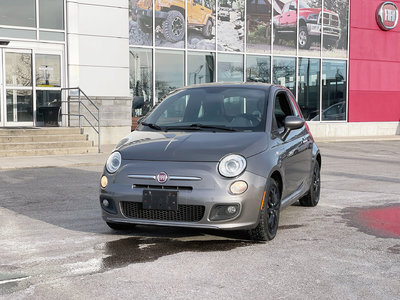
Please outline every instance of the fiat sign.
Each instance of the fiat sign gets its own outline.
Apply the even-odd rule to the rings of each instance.
[[[378,7],[376,15],[377,22],[380,28],[385,31],[390,30],[396,27],[398,20],[398,11],[397,6],[393,3],[389,1],[385,1],[387,2],[384,2]]]

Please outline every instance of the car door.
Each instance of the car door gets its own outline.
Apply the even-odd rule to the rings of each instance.
[[[191,24],[196,25],[201,24],[202,15],[204,14],[204,8],[202,4],[202,0],[191,0],[187,2],[188,8],[188,13],[189,17],[188,20],[188,24]]]
[[[310,171],[310,167],[307,167],[307,161],[310,161],[305,157],[307,156],[304,145],[306,143],[305,134],[307,131],[304,127],[290,132],[286,139],[282,139],[282,136],[285,130],[284,125],[284,119],[288,116],[299,116],[298,112],[291,102],[289,93],[283,90],[279,90],[275,95],[274,106],[274,122],[273,129],[276,133],[275,136],[277,136],[279,146],[277,150],[278,150],[280,156],[281,166],[283,173],[283,179],[285,187],[283,197],[285,197],[293,193],[299,189],[301,185],[309,176],[305,174]]]

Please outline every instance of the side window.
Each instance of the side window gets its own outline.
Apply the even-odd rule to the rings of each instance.
[[[204,0],[204,6],[209,9],[211,9],[211,7],[210,0]]]
[[[274,114],[277,128],[281,128],[284,127],[284,119],[288,116],[292,116],[294,115],[292,106],[289,101],[285,92],[277,92],[279,93],[275,96],[274,107]]]
[[[193,0],[193,2],[197,4],[202,5],[202,0]]]

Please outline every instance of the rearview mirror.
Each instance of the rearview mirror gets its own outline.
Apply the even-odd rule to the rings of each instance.
[[[302,118],[295,116],[287,116],[284,120],[284,124],[285,130],[283,134],[282,138],[284,141],[292,130],[298,129],[303,127],[305,122]]]

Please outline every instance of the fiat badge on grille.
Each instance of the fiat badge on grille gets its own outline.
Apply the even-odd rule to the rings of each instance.
[[[165,183],[168,179],[168,177],[167,173],[163,172],[160,172],[157,176],[157,178],[156,176],[158,182],[161,183]]]

